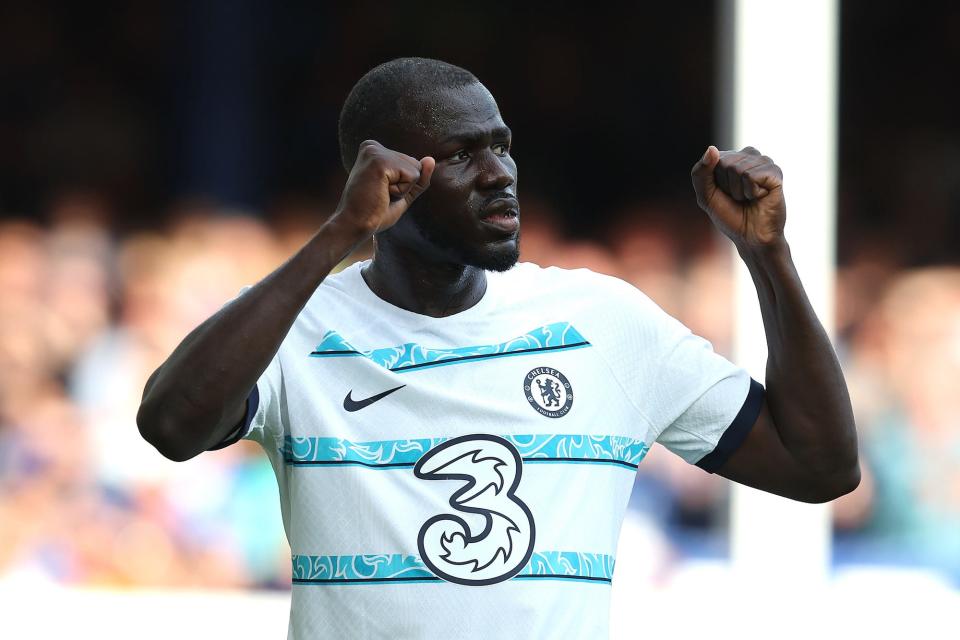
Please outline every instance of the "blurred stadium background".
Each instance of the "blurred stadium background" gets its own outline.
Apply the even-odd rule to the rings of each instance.
[[[255,445],[245,443],[180,464],[166,461],[139,438],[134,420],[144,380],[190,329],[293,252],[335,208],[345,176],[338,159],[336,120],[341,102],[360,75],[379,62],[405,54],[437,57],[466,66],[490,87],[515,135],[523,219],[522,259],[613,274],[635,284],[725,355],[731,355],[734,300],[730,252],[694,204],[688,171],[708,143],[718,142],[718,8],[714,2],[640,3],[612,12],[566,9],[553,3],[466,5],[427,3],[272,3],[267,0],[147,0],[135,3],[9,0],[0,9],[0,636],[53,638],[58,625],[100,625],[124,638],[134,624],[141,638],[229,630],[233,637],[282,637],[286,623],[290,569],[272,470]],[[860,429],[864,478],[860,488],[832,505],[831,581],[823,591],[787,605],[800,617],[828,610],[838,621],[868,614],[878,628],[907,622],[894,613],[916,605],[928,621],[960,606],[960,185],[960,103],[955,78],[960,62],[960,7],[944,3],[848,2],[841,3],[836,312],[833,322]],[[643,549],[618,563],[618,580],[631,579],[648,632],[671,629],[694,599],[702,621],[683,621],[690,632],[739,619],[727,567],[729,485],[655,448],[640,467],[627,524]],[[792,210],[787,230],[802,223],[803,212]],[[786,194],[803,189],[786,175]],[[769,616],[788,610],[770,600]]]

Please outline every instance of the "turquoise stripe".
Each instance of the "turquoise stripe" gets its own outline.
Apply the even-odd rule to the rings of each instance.
[[[286,436],[280,452],[287,465],[342,464],[392,468],[414,465],[422,455],[448,438],[434,438],[356,442],[339,438]],[[650,448],[644,441],[623,436],[568,434],[533,434],[529,435],[506,435],[502,436],[513,444],[526,462],[570,462],[624,464],[638,466]]]
[[[572,577],[588,577],[612,580],[615,559],[612,555],[561,551],[533,552],[529,562],[518,575],[518,577],[541,575]]]
[[[381,555],[310,556],[298,555],[292,556],[293,566],[293,578],[297,580],[338,580],[418,578],[431,578],[435,577],[415,555],[385,554]]]
[[[328,331],[323,337],[321,342],[310,355],[314,357],[346,357],[360,355],[385,368],[398,372],[469,362],[478,359],[511,355],[525,355],[546,350],[561,350],[590,346],[588,341],[568,322],[557,322],[534,329],[523,335],[498,344],[469,346],[446,349],[429,348],[415,343],[407,343],[392,347],[379,348],[368,351],[358,350],[336,331]]]
[[[415,365],[409,369],[398,370],[395,368],[392,370],[399,374],[407,373],[410,370],[420,370],[452,365],[462,364],[466,361],[462,358],[448,360],[425,364],[421,364]],[[537,354],[541,354],[542,350],[531,352],[512,352],[498,353],[480,356],[471,356],[472,359],[485,359],[505,357],[522,356]],[[550,351],[562,351],[571,350],[593,346],[587,343],[566,346],[550,347]]]
[[[310,584],[344,584],[402,582],[428,582],[438,580],[415,555],[391,554],[375,555],[312,556],[308,555],[292,555],[293,583]],[[563,551],[533,552],[530,561],[514,578],[549,579],[593,581],[608,583],[612,580],[615,562],[612,555]]]

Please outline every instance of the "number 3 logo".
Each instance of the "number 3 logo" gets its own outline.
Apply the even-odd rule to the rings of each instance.
[[[424,523],[419,532],[418,545],[421,559],[434,574],[447,581],[470,586],[490,585],[510,579],[526,565],[533,551],[535,536],[535,524],[530,508],[514,494],[522,476],[522,461],[516,448],[508,441],[498,436],[479,434],[453,438],[435,447],[422,456],[413,468],[416,477],[425,480],[463,480],[467,483],[450,497],[449,503],[454,511],[479,515],[485,519],[483,529],[476,534],[467,521],[454,513],[433,516]]]

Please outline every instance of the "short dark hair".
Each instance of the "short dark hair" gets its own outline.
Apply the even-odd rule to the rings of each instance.
[[[406,57],[392,60],[375,67],[365,74],[352,88],[343,105],[339,119],[338,131],[341,159],[344,167],[349,173],[357,157],[360,143],[368,139],[383,140],[391,129],[414,127],[424,118],[422,96],[438,89],[459,88],[480,82],[474,74],[458,66],[435,59],[414,57]]]

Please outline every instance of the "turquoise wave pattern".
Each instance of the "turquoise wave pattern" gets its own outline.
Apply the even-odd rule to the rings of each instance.
[[[292,555],[293,573],[293,583],[305,585],[333,585],[407,582],[432,582],[441,581],[414,555],[385,554],[379,555],[329,556]],[[529,562],[512,580],[529,579],[576,580],[611,584],[616,559],[611,555],[563,551],[533,552]]]
[[[338,438],[320,437],[298,437],[286,436],[280,452],[286,464],[292,466],[353,465],[373,468],[412,468],[422,455],[449,438],[434,438],[356,442]],[[635,470],[650,448],[644,441],[623,436],[566,434],[534,434],[530,435],[502,435],[514,445],[525,463],[562,463],[611,464]]]
[[[370,351],[359,351],[337,332],[332,330],[327,332],[320,343],[309,356],[314,357],[364,357],[393,372],[401,373],[425,368],[465,363],[489,358],[530,354],[556,350],[566,350],[592,346],[569,322],[557,322],[534,329],[523,335],[499,344],[470,346],[447,349],[433,349],[414,343],[407,343],[393,347],[378,348]]]

